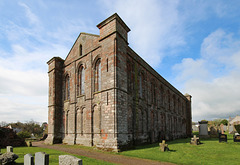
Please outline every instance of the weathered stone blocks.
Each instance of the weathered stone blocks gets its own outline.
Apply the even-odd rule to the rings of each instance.
[[[62,142],[73,145],[78,144],[116,151],[144,143],[151,143],[159,141],[163,139],[169,140],[191,135],[191,96],[182,94],[162,77],[128,46],[128,39],[127,35],[130,30],[118,15],[114,14],[99,24],[100,36],[96,35],[84,33],[80,34],[65,60],[55,57],[48,61],[49,69],[49,119],[48,138],[44,141],[50,144]],[[84,90],[84,92],[78,92]]]
[[[60,155],[59,158],[59,165],[82,165],[82,160],[76,157],[69,155]]]

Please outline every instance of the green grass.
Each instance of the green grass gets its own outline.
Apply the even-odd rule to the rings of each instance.
[[[169,146],[170,151],[166,152],[161,152],[159,149],[159,145],[158,143],[140,146],[137,146],[136,149],[122,152],[118,153],[111,153],[97,150],[93,149],[95,148],[76,145],[73,146],[69,145],[65,145],[62,147],[71,148],[80,148],[86,150],[93,150],[104,153],[107,155],[110,154],[123,155],[131,157],[135,157],[153,160],[164,162],[169,162],[177,164],[192,165],[198,165],[202,164],[207,165],[223,165],[227,164],[232,165],[236,165],[240,164],[240,143],[233,142],[233,136],[228,134],[228,143],[223,142],[219,143],[218,139],[216,138],[200,140],[203,144],[196,146],[190,144],[190,138],[184,139],[175,140],[167,143]],[[37,152],[47,152],[50,156],[50,164],[53,165],[58,164],[58,155],[69,154],[67,153],[51,149],[40,148],[36,147],[15,147],[14,151],[19,157],[16,161],[18,165],[23,164],[23,158],[25,154],[30,153],[33,155]],[[83,160],[83,164],[112,164],[107,162],[101,161],[94,159],[81,156],[73,155]],[[6,150],[2,148],[2,153],[6,152]]]
[[[42,148],[36,147],[14,147],[14,148],[13,152],[19,156],[20,157],[16,160],[16,164],[19,165],[23,165],[24,163],[24,155],[29,153],[33,155],[33,157],[36,152],[47,152],[45,153],[49,154],[49,164],[52,165],[58,165],[59,159],[59,155],[72,155],[77,157],[83,160],[83,164],[96,165],[113,165],[113,163],[111,163],[103,161],[90,158],[82,156],[75,155],[64,152],[51,149]],[[4,153],[6,152],[6,149],[1,149],[1,152]]]
[[[155,144],[140,146],[133,150],[125,151],[119,154],[127,156],[142,158],[160,161],[167,162],[171,162],[176,164],[193,165],[203,164],[206,165],[215,165],[215,164],[219,165],[224,164],[235,165],[240,164],[240,143],[234,143],[232,135],[228,135],[228,143],[223,142],[219,143],[218,139],[210,139],[200,140],[203,144],[196,146],[190,144],[190,138],[177,140],[170,142],[166,142],[169,146],[170,152],[161,152],[159,149],[159,144]]]

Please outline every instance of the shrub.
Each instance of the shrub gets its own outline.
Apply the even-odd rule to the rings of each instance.
[[[25,139],[26,138],[30,138],[31,137],[31,133],[30,133],[26,131],[22,131],[16,134],[18,135],[18,136]]]

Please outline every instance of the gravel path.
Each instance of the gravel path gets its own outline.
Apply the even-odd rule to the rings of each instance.
[[[62,144],[46,145],[41,141],[39,142],[33,142],[33,146],[44,148],[54,149],[57,150],[69,153],[92,158],[109,162],[118,164],[131,165],[173,165],[175,164],[165,162],[161,162],[150,160],[137,158],[129,157],[121,155],[116,155],[104,153],[99,152],[91,150],[76,148],[72,148],[66,147]]]

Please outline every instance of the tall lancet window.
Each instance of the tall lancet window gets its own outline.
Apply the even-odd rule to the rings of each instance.
[[[140,73],[139,82],[139,94],[142,99],[144,96],[144,86],[145,88],[144,80],[144,76],[143,72]]]
[[[100,91],[101,89],[101,61],[102,60],[98,59],[95,66],[95,91]]]
[[[85,92],[85,70],[83,66],[84,65],[81,65],[78,70],[78,95],[83,95]]]
[[[82,53],[82,44],[80,44],[79,48],[79,52],[80,56],[84,55]]]
[[[142,74],[140,72],[139,81],[139,94],[142,99],[142,93],[143,95],[142,90]]]
[[[64,98],[65,100],[69,100],[70,98],[70,81],[69,76],[68,74],[65,78],[65,91]]]

